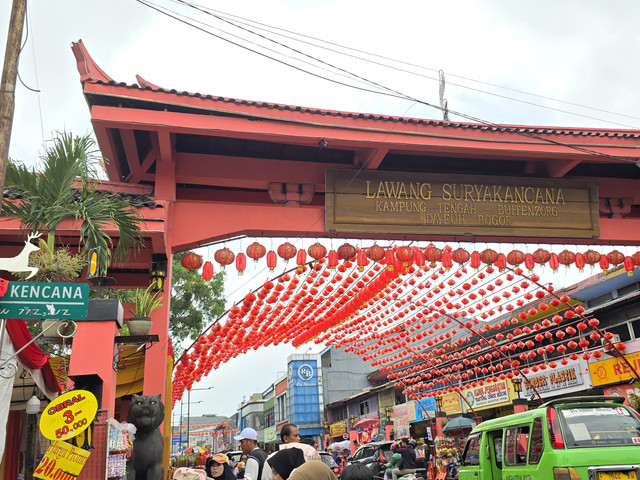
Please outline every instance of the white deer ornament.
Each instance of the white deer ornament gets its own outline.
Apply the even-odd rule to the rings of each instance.
[[[26,279],[33,277],[38,271],[37,267],[28,267],[29,254],[40,249],[39,247],[31,243],[31,240],[41,237],[41,233],[36,232],[33,234],[29,234],[22,250],[19,254],[13,257],[5,258],[0,258],[0,270],[11,272],[30,272]]]

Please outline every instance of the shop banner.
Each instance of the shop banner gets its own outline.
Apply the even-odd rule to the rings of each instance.
[[[408,411],[408,406],[405,402],[405,404],[396,405],[391,418],[392,418],[394,425],[394,429],[396,439],[397,438],[409,435],[409,422],[407,413]]]
[[[472,388],[468,390],[464,393],[466,399],[470,406],[475,410],[486,408],[492,408],[496,406],[510,402],[509,387],[506,380],[497,382],[487,383],[484,385]]]
[[[34,472],[34,477],[46,480],[72,480],[77,478],[89,456],[90,452],[62,441],[54,441],[49,447]]]
[[[622,382],[633,378],[631,371],[626,363],[620,359],[615,358],[605,360],[589,364],[590,375],[594,386],[604,385]],[[625,355],[626,358],[636,371],[640,371],[640,352]]]
[[[345,426],[343,422],[339,422],[330,425],[330,436],[333,437],[343,436],[346,432],[346,430]]]
[[[93,421],[96,415],[98,407],[96,398],[90,391],[84,390],[72,390],[59,396],[47,405],[40,418],[40,430],[43,436],[51,440],[65,440],[76,436],[88,428]]]
[[[271,443],[276,441],[277,439],[276,427],[274,426],[270,426],[272,427],[265,428],[263,434],[264,432],[264,442],[267,443]]]
[[[418,401],[414,401],[415,407],[415,421],[422,421],[429,420],[429,418],[434,419],[436,411],[436,405],[434,397],[428,397]]]
[[[441,411],[449,415],[451,414],[462,413],[460,393],[455,392],[447,393],[441,396],[442,400],[442,406]]]
[[[523,395],[527,397],[532,394],[535,394],[534,389],[538,391],[540,394],[552,391],[556,394],[561,395],[563,390],[582,385],[584,383],[582,375],[580,371],[580,365],[576,364],[558,368],[538,374],[534,375],[529,374],[527,379],[523,379],[522,385],[523,389]]]

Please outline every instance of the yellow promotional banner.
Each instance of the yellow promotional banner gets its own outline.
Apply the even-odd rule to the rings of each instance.
[[[441,411],[447,414],[463,413],[462,412],[460,394],[456,392],[452,392],[441,395],[442,400],[442,404]]]
[[[345,426],[343,422],[339,422],[330,425],[330,435],[331,437],[335,437],[342,436],[346,431]]]
[[[63,440],[71,438],[86,430],[94,419],[96,415],[98,407],[96,398],[91,392],[84,390],[72,390],[61,395],[52,401],[44,410],[40,419],[40,428],[42,435],[51,440]]]
[[[594,386],[605,385],[629,380],[634,377],[627,363],[618,358],[613,358],[593,363],[588,365],[592,381]],[[625,357],[629,363],[636,371],[640,370],[640,352],[626,354]]]
[[[62,441],[54,441],[49,447],[34,472],[34,477],[46,480],[73,480],[77,478],[89,456],[90,452]]]

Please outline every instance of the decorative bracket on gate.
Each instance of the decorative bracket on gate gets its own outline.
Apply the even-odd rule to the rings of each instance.
[[[599,209],[600,215],[606,216],[609,218],[624,218],[630,213],[632,204],[632,198],[622,198],[608,197],[599,199]]]
[[[278,204],[282,204],[285,206],[299,206],[309,204],[313,198],[315,191],[315,186],[311,184],[283,183],[271,182],[269,185],[268,191],[271,199]]]

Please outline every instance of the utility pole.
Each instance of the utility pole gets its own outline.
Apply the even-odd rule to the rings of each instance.
[[[15,96],[18,60],[26,12],[26,0],[13,0],[5,53],[2,76],[0,82],[0,196],[4,190],[6,172],[8,161],[9,148],[15,103]]]

